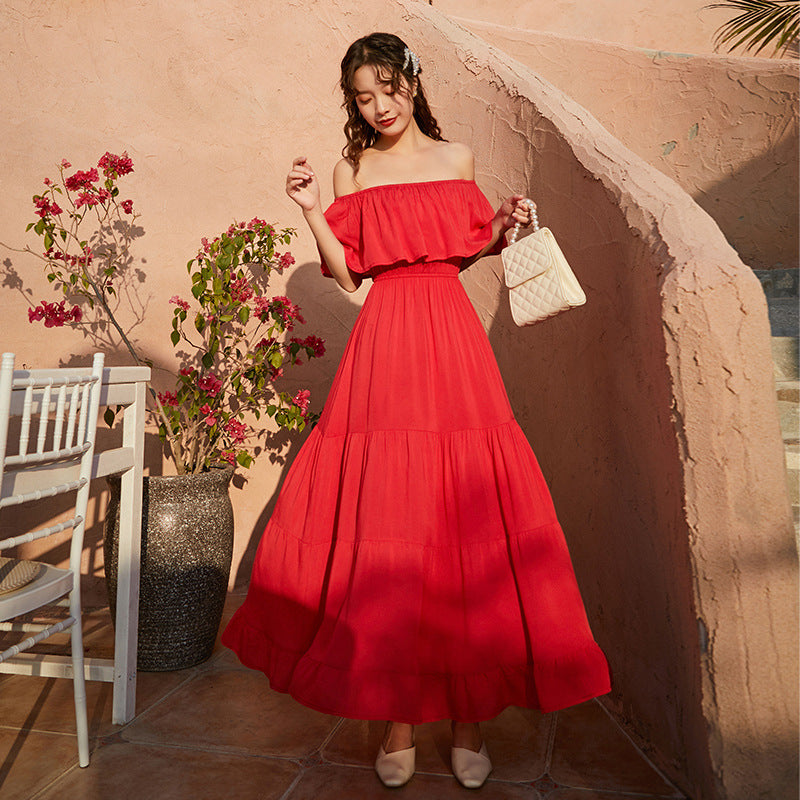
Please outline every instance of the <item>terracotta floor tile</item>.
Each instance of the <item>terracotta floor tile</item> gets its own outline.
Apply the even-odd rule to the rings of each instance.
[[[377,754],[385,727],[385,721],[365,721],[344,719],[322,752],[323,759],[337,764],[354,765],[372,768]],[[450,739],[449,721],[438,721],[421,725],[415,727],[416,753],[416,767],[418,771],[446,775],[450,775],[449,755]]]
[[[597,792],[592,790],[576,789],[560,789],[546,795],[546,800],[660,800],[664,796],[638,793],[634,795],[628,794],[622,794],[615,792]],[[671,797],[670,794],[665,797]]]
[[[76,737],[57,734],[0,729],[0,796],[5,800],[26,800],[73,766],[77,767],[78,758]]]
[[[235,755],[193,751],[172,747],[146,746],[117,740],[98,747],[88,768],[72,770],[44,793],[40,800],[62,800],[66,798],[86,800],[201,800],[205,798],[224,798],[228,800],[276,800],[282,796],[300,771],[299,765],[284,760],[241,757]]]
[[[480,724],[494,768],[492,779],[512,781],[532,781],[544,773],[548,734],[551,718],[533,710],[509,707],[494,719]],[[335,763],[358,765],[372,767],[378,750],[386,721],[360,721],[345,719],[323,751],[324,758]],[[449,719],[417,726],[415,732],[417,747],[416,762],[418,771],[451,775],[450,750],[452,742]]]
[[[52,732],[75,734],[75,717],[72,680],[63,678],[45,678],[33,676],[3,675],[0,681],[0,723],[4,726]],[[90,736],[102,736],[118,732],[121,728],[111,722],[113,696],[113,684],[87,680],[87,711]],[[141,714],[191,675],[195,674],[195,669],[169,673],[138,673],[136,706],[137,714]]]
[[[477,791],[463,788],[453,776],[448,777],[416,773],[405,786],[394,788],[385,787],[373,769],[322,765],[307,769],[285,800],[372,800],[376,798],[401,797],[405,800],[463,800]],[[489,779],[478,791],[482,800],[540,800],[537,792],[529,787],[493,781]]]
[[[267,680],[261,671],[252,670],[240,662],[237,655],[231,650],[219,644],[218,646],[210,659],[202,664],[198,665],[198,669],[206,671],[213,670],[232,670],[248,671],[261,676],[265,680]]]
[[[128,741],[218,747],[245,754],[303,757],[320,746],[339,719],[304,707],[286,694],[272,691],[264,675],[253,671],[224,670],[199,673],[162,703],[130,724],[121,734]]]
[[[589,701],[558,712],[557,722],[550,774],[557,783],[576,788],[614,790],[669,795],[673,793],[673,787],[662,779],[609,717],[598,702]]]

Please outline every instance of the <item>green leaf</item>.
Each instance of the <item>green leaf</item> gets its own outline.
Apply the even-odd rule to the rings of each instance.
[[[205,327],[206,322],[205,318],[202,313],[198,312],[195,318],[194,323],[195,327],[201,334]]]
[[[45,225],[44,219],[41,219],[35,224],[34,229],[38,235],[42,235],[43,231],[44,231]]]
[[[192,287],[191,292],[194,297],[199,300],[201,296],[205,290],[205,283],[201,277],[199,282]]]
[[[26,228],[26,232],[30,230],[34,225],[35,223],[32,222],[28,224]]]
[[[177,330],[173,330],[170,335],[170,336],[173,346],[177,346],[177,345],[180,340],[180,335],[178,331]]]
[[[247,306],[242,306],[238,312],[238,316],[240,321],[243,325],[247,323],[249,319],[250,313],[250,308]]]
[[[202,357],[201,361],[203,365],[206,369],[210,369],[213,364],[213,356],[209,353],[205,353]]]

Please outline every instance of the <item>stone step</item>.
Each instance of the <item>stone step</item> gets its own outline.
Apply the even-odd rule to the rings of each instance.
[[[778,399],[778,406],[782,436],[785,445],[800,443],[800,402],[796,399],[781,399],[781,390],[779,390]]]
[[[800,370],[798,364],[798,336],[773,336],[771,340],[772,344],[772,354],[776,384],[787,382],[797,382],[800,378]]]

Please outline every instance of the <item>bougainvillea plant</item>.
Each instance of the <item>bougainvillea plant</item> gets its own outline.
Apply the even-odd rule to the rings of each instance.
[[[286,297],[266,294],[269,273],[289,268],[295,261],[288,251],[279,253],[276,248],[290,243],[294,228],[276,229],[264,220],[255,218],[248,223],[235,222],[213,240],[203,238],[197,255],[186,264],[192,285],[186,299],[176,294],[168,301],[174,305],[171,338],[181,364],[172,391],[151,391],[149,408],[169,456],[174,460],[178,474],[201,473],[222,462],[250,467],[264,429],[253,424],[265,412],[282,428],[301,430],[320,417],[309,410],[310,390],[287,393],[274,387],[286,368],[325,354],[324,340],[314,335],[285,337],[304,321],[299,308]],[[28,310],[29,322],[43,322],[46,327],[89,325],[86,305],[96,318],[111,324],[137,364],[153,364],[140,354],[119,323],[110,302],[116,280],[129,262],[130,232],[135,215],[131,199],[119,201],[118,179],[134,170],[127,152],[119,156],[106,152],[93,168],[66,175],[72,164],[62,160],[57,183],[45,178],[45,191],[32,197],[38,219],[27,226],[43,239],[44,253],[23,248],[44,260],[48,278],[65,296],[58,304],[43,300]],[[114,410],[106,409],[106,422],[113,424]],[[84,232],[91,220],[91,235]]]

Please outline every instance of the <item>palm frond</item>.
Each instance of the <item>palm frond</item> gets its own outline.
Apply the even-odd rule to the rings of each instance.
[[[725,0],[727,1],[709,4],[704,8],[719,8],[742,12],[718,28],[714,42],[715,49],[734,40],[728,49],[728,53],[742,45],[746,45],[745,52],[755,49],[755,56],[772,43],[775,48],[774,52],[784,51],[798,40],[800,29],[800,2],[796,0]]]

